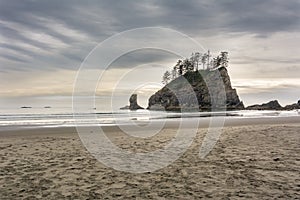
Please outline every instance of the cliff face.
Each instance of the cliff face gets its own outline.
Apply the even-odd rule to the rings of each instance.
[[[157,110],[178,111],[184,108],[195,108],[204,111],[211,110],[212,104],[211,100],[216,101],[221,95],[225,88],[226,98],[226,102],[225,102],[227,110],[244,109],[244,105],[240,100],[235,89],[232,88],[229,75],[228,74],[226,68],[222,67],[214,71],[210,71],[188,72],[172,81],[164,87],[149,98],[148,109],[153,110]],[[215,98],[211,98],[209,91],[214,91],[213,94]],[[219,74],[223,80],[220,82]],[[209,85],[210,90],[208,89],[207,85]]]

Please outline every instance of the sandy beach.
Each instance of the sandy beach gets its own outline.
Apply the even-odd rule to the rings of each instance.
[[[199,158],[199,148],[206,133],[206,128],[200,128],[192,145],[180,158],[170,165],[154,172],[138,174],[117,171],[102,164],[91,156],[81,143],[75,128],[57,128],[29,129],[9,131],[0,131],[0,155],[1,159],[0,168],[0,199],[7,199],[156,199],[290,199],[299,199],[300,193],[300,126],[299,117],[287,120],[272,119],[268,121],[258,120],[248,120],[227,122],[219,141],[209,155],[203,159]],[[158,135],[144,140],[125,136],[118,128],[111,127],[105,129],[113,142],[121,148],[135,152],[145,152],[152,151],[165,145],[176,132],[176,127],[167,127]]]

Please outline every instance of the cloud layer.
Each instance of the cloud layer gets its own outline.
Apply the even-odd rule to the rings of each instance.
[[[299,17],[300,2],[296,0],[285,1],[273,0],[262,1],[258,0],[194,1],[180,1],[176,0],[156,1],[135,1],[131,0],[121,1],[56,1],[34,1],[30,0],[16,1],[5,0],[0,2],[1,49],[0,58],[6,65],[2,66],[2,70],[18,69],[18,62],[26,65],[21,69],[36,68],[76,68],[76,63],[80,62],[95,44],[118,32],[133,28],[149,26],[161,26],[173,28],[186,33],[192,36],[210,34],[232,33],[236,32],[248,34],[253,34],[257,37],[266,37],[278,32],[299,32],[300,15]]]
[[[216,53],[222,50],[230,51],[231,65],[230,73],[237,78],[253,79],[288,78],[297,78],[300,71],[299,62],[299,47],[300,39],[299,35],[300,29],[300,0],[294,0],[285,1],[279,0],[226,0],[222,1],[212,0],[197,1],[165,0],[142,1],[127,0],[121,1],[103,0],[99,1],[59,0],[44,1],[26,0],[21,1],[7,0],[1,0],[0,8],[0,80],[4,80],[8,89],[4,92],[6,96],[11,91],[21,88],[9,88],[9,80],[13,81],[17,78],[23,81],[36,79],[32,74],[39,73],[49,73],[53,78],[53,72],[57,73],[58,80],[62,81],[62,77],[66,74],[65,70],[76,71],[85,57],[98,43],[119,32],[134,28],[154,26],[166,27],[180,31],[190,36]],[[120,59],[112,68],[120,69],[145,63],[163,63],[167,65],[173,65],[169,55],[158,52],[145,51],[127,55]],[[61,90],[67,93],[69,86]],[[31,88],[29,82],[27,87]],[[50,76],[44,79],[49,80]]]

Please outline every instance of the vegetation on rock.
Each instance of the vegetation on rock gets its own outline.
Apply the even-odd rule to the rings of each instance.
[[[178,111],[189,108],[196,110],[203,111],[207,111],[212,110],[213,104],[215,107],[214,110],[219,109],[225,109],[229,110],[244,109],[244,105],[240,100],[237,94],[235,89],[233,89],[231,85],[230,78],[225,67],[221,67],[214,70],[208,70],[186,71],[183,75],[176,78],[164,86],[164,87],[149,98],[148,109],[153,110],[157,110],[157,108],[163,108],[168,111]],[[217,103],[223,101],[221,93],[225,93],[225,102]],[[212,93],[215,95],[211,98]]]
[[[170,82],[169,81],[173,80],[182,75],[183,75],[188,72],[199,71],[209,71],[217,69],[221,67],[228,67],[229,58],[228,57],[228,52],[223,51],[217,56],[211,59],[212,55],[210,54],[210,50],[206,53],[202,54],[198,52],[194,53],[192,53],[190,58],[187,58],[183,60],[178,60],[176,64],[171,71],[167,71],[163,74],[162,81],[163,84],[167,84]],[[200,65],[202,65],[202,70],[198,70]]]

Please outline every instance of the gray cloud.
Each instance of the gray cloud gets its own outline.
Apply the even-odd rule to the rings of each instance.
[[[179,56],[175,55],[163,50],[151,49],[140,49],[142,50],[138,50],[130,52],[120,57],[112,63],[109,69],[118,68],[131,68],[136,67],[140,65],[155,64],[164,63],[169,66],[167,67],[172,67],[173,63],[177,63],[176,62],[177,59],[181,59]]]
[[[190,35],[209,34],[216,34],[237,32],[253,34],[259,37],[266,37],[277,32],[284,32],[299,31],[299,13],[300,3],[296,0],[285,1],[273,0],[262,1],[258,0],[232,0],[218,1],[214,0],[208,1],[181,1],[177,0],[161,1],[135,1],[131,0],[123,1],[60,1],[56,0],[50,1],[40,1],[28,0],[20,1],[2,0],[0,4],[0,23],[2,39],[0,57],[14,63],[9,66],[4,66],[6,70],[19,68],[20,62],[28,62],[32,64],[27,68],[58,68],[77,69],[79,64],[96,43],[101,41],[115,33],[132,28],[148,26],[163,26],[177,29]],[[7,55],[6,50],[14,51],[15,55]],[[37,50],[44,51],[43,55]],[[21,55],[28,55],[27,59]]]
[[[292,64],[296,65],[296,64],[300,63],[300,59],[298,58],[291,59],[283,58],[268,58],[254,57],[244,56],[240,56],[239,58],[234,60],[233,63],[236,64],[250,64],[267,63],[283,64],[288,64],[288,65]]]
[[[299,30],[300,27],[299,20],[300,15],[299,14],[300,2],[296,0],[287,1],[273,0],[259,1],[261,0],[242,0],[240,1],[222,1],[221,6],[223,11],[228,14],[230,19],[227,23],[228,27],[233,29],[233,30],[245,32],[252,32],[262,34],[264,34],[281,31],[292,31]]]

